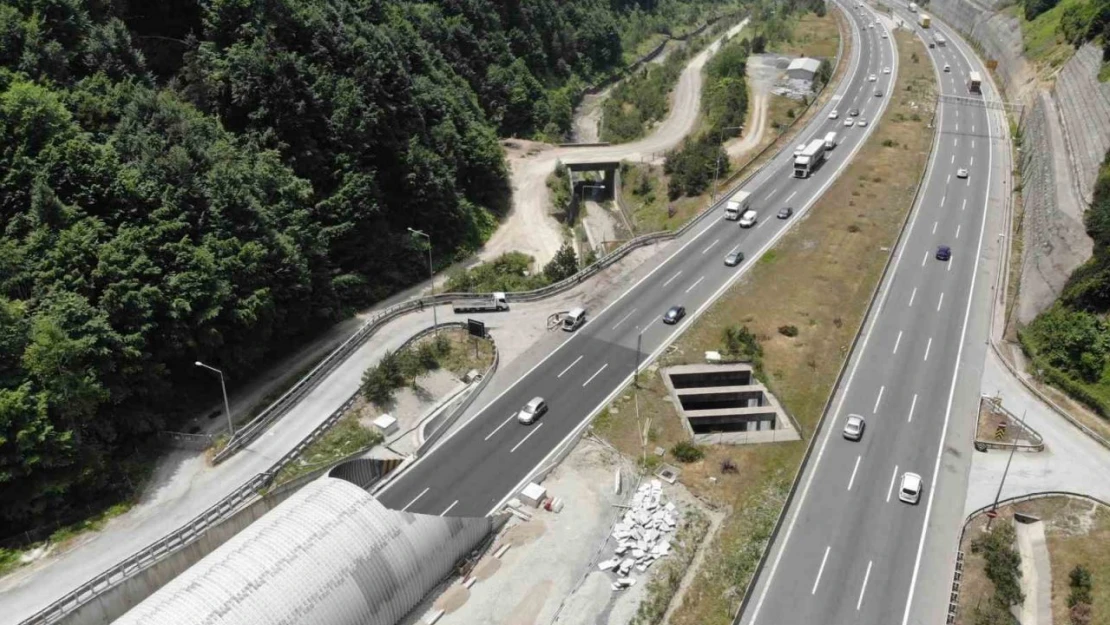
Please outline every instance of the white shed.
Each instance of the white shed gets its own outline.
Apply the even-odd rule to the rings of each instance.
[[[820,61],[817,59],[802,57],[791,61],[787,69],[787,75],[789,79],[813,80],[820,66]]]

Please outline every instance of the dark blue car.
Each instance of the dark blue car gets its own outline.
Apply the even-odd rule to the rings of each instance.
[[[942,245],[937,248],[936,258],[941,261],[947,261],[951,258],[952,252],[950,247]]]

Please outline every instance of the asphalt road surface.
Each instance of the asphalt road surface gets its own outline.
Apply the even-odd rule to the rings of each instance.
[[[930,49],[942,94],[973,98],[967,104],[941,104],[936,120],[939,132],[924,187],[892,269],[852,361],[846,383],[822,432],[790,512],[741,622],[750,625],[942,622],[948,594],[934,591],[951,583],[951,571],[931,585],[933,597],[919,598],[920,567],[926,544],[926,526],[936,498],[962,502],[967,480],[946,482],[942,492],[933,488],[950,427],[963,428],[968,417],[952,405],[976,396],[983,350],[980,294],[990,288],[982,259],[992,165],[1000,164],[992,144],[999,131],[990,129],[981,95],[969,93],[967,82],[972,61],[944,28],[949,44]],[[917,472],[925,481],[918,505],[899,502],[900,480],[905,472]],[[867,425],[862,442],[851,442],[840,436],[846,418],[853,414],[864,416]],[[944,527],[958,527],[963,515],[944,504]],[[951,246],[952,258],[946,263],[935,258],[938,245]],[[956,547],[929,542],[930,549],[946,553]],[[970,172],[965,180],[956,174],[963,167]],[[956,384],[973,376],[975,384]]]
[[[377,495],[389,507],[428,514],[485,515],[499,508],[507,498],[516,494],[533,472],[547,464],[630,379],[638,360],[647,363],[678,335],[786,231],[793,221],[800,218],[835,178],[875,126],[844,128],[844,113],[857,107],[868,121],[879,119],[888,97],[874,97],[876,87],[888,93],[898,70],[893,40],[880,38],[881,29],[866,29],[874,17],[856,10],[847,10],[853,25],[852,59],[848,74],[828,104],[815,116],[800,137],[809,140],[835,130],[841,138],[827,160],[810,178],[793,178],[792,146],[788,146],[743,189],[752,192],[751,206],[760,212],[757,226],[742,230],[737,222],[723,220],[723,200],[712,213],[677,242],[677,250],[603,311],[589,311],[590,320],[508,389],[474,414],[469,421],[401,474]],[[551,410],[531,426],[520,425],[513,415],[534,395],[546,398]],[[673,305],[683,305],[690,313],[678,325],[664,325],[661,316]],[[738,267],[724,267],[723,258],[733,249],[742,250],[748,259]],[[792,206],[796,213],[789,221],[774,218],[782,206]],[[842,113],[839,119],[829,120],[828,113],[835,109]],[[878,81],[867,80],[872,73]]]

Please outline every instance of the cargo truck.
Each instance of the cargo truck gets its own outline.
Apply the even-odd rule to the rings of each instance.
[[[736,221],[740,219],[741,214],[749,208],[749,200],[751,193],[747,191],[737,191],[727,200],[725,210],[725,219],[732,221]]]
[[[458,313],[473,312],[488,312],[508,310],[509,308],[505,292],[495,292],[488,296],[471,298],[461,300],[457,300],[452,302],[454,312]]]
[[[969,73],[968,87],[970,93],[981,94],[981,78],[978,72],[973,71]]]
[[[929,28],[931,23],[930,16],[926,14],[922,13],[918,15],[918,21],[919,25],[923,28]]]
[[[809,143],[804,151],[795,157],[794,162],[794,177],[799,178],[806,178],[817,169],[818,166],[824,161],[826,152],[826,144],[824,139],[815,139]]]
[[[946,43],[946,38],[940,33],[938,32],[934,34],[934,39],[938,47],[944,47]]]

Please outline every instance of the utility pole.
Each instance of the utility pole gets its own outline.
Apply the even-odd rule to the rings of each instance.
[[[432,261],[432,246],[430,236],[422,231],[409,227],[408,230],[413,236],[426,238],[428,247],[428,262],[431,285],[431,291],[432,301],[431,306],[433,314],[433,325],[435,334],[438,335],[438,321],[435,300],[434,271]]]
[[[215,372],[219,375],[225,408],[225,412],[228,424],[230,437],[233,438],[235,434],[234,427],[230,410],[224,377],[222,371],[214,367],[207,365],[200,361],[195,361],[195,366],[207,369]]]
[[[715,201],[717,197],[719,172],[720,166],[720,158],[721,148],[723,148],[723,135],[725,131],[732,130],[743,130],[743,125],[738,126],[731,126],[720,129],[718,142],[719,148],[717,153],[713,189],[711,196],[711,201]]]
[[[1017,443],[1016,438],[1011,444],[1011,449],[996,495],[991,511],[996,513],[1001,493],[1015,452],[1017,447]],[[1020,432],[1024,432],[1024,423],[1026,412],[1024,412],[1020,421]],[[986,529],[989,531],[994,517],[989,515]]]
[[[639,389],[639,381],[638,377],[641,358],[642,335],[643,331],[643,328],[638,328],[636,356],[636,361],[634,373],[634,386]]]

